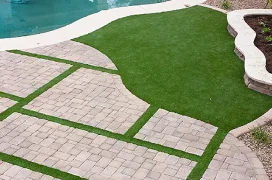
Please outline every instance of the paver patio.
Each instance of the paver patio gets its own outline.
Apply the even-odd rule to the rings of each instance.
[[[47,120],[18,113],[13,113],[0,123],[0,152],[22,158],[26,160],[90,179],[186,179],[197,162],[154,150],[141,146],[111,138],[53,122],[48,122]],[[44,114],[123,134],[130,129],[135,122],[140,118],[147,109],[149,105],[129,92],[122,83],[120,76],[89,69],[80,68],[30,102],[24,108]],[[201,121],[185,116],[159,109],[139,131],[135,136],[135,138],[194,154],[201,156],[212,138],[215,134],[218,128]],[[202,180],[217,179],[227,179],[254,178],[261,175],[256,174],[248,158],[242,153],[234,152],[238,148],[232,147],[233,140],[228,136],[218,152],[204,175]],[[5,60],[14,60],[12,65],[22,72],[19,76],[26,77],[30,75],[28,70],[37,69],[41,73],[36,76],[39,80],[32,81],[36,77],[31,78],[17,79],[18,84],[26,84],[25,89],[31,86],[32,90],[25,94],[15,91],[11,91],[1,88],[8,93],[25,96],[34,91],[69,67],[69,65],[5,52],[1,52],[2,69],[6,69]],[[11,179],[34,179],[41,176],[48,179],[53,178],[1,161],[0,172],[2,178]],[[0,98],[0,107],[1,113],[13,106],[16,102],[5,98]],[[46,48],[38,48],[28,51],[55,56],[40,50]],[[5,78],[9,79],[16,76],[12,73],[5,73]],[[68,47],[73,49],[73,43]],[[56,56],[66,58],[71,56]],[[51,49],[58,47],[54,44]],[[10,71],[16,71],[13,67]],[[242,146],[241,142],[237,143]]]
[[[144,147],[138,146],[84,131],[64,126],[44,120],[15,113],[8,117],[4,122],[0,122],[1,131],[8,131],[6,135],[0,139],[0,151],[5,153],[10,154],[41,164],[52,167],[90,179],[99,179],[104,177],[116,179],[128,179],[132,178],[145,179],[148,177],[155,179],[164,179],[163,177],[167,177],[174,179],[185,179],[195,164],[195,162],[185,159],[148,149]]]

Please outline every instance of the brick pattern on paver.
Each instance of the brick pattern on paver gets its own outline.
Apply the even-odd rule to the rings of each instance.
[[[5,110],[9,108],[15,104],[16,104],[16,102],[7,98],[0,97],[0,113],[4,112]]]
[[[225,139],[223,143],[221,144],[219,149],[213,159],[210,163],[208,168],[204,174],[201,180],[269,180],[263,167],[263,166],[257,157],[255,153],[250,150],[244,143],[240,141],[232,135],[228,134]]]
[[[141,139],[155,143],[161,144],[166,146],[181,150],[198,155],[202,155],[206,147],[216,132],[217,128],[211,125],[195,119],[185,116],[180,115],[176,113],[171,112],[161,109],[159,109],[155,114],[136,135],[135,138]]]
[[[46,175],[24,168],[15,165],[9,164],[11,163],[4,162],[0,160],[0,180],[57,180],[57,179],[50,176]]]
[[[118,180],[123,179],[140,179],[151,180],[164,179],[180,180],[186,178],[196,163],[190,160],[159,152],[143,147],[109,138],[99,135],[76,129],[33,117],[22,115],[18,113],[14,113],[6,119],[0,123],[0,130],[1,134],[0,141],[0,151],[5,153],[14,155],[46,166],[55,168],[90,179],[107,179],[109,178]]]
[[[93,126],[119,133],[125,133],[147,109],[149,105],[129,92],[122,83],[120,76],[82,68],[78,70],[50,89],[35,99],[28,105],[25,108],[46,114]]]
[[[33,92],[63,72],[70,67],[70,65],[58,63],[41,59],[25,56],[15,54],[7,52],[0,52],[0,91],[15,95],[22,97],[25,97]]]
[[[38,54],[65,59],[86,64],[103,67],[110,69],[116,69],[115,65],[112,62],[108,57],[99,51],[89,46],[73,41],[69,40],[71,41],[67,41],[56,44],[25,50],[25,51],[33,53]]]

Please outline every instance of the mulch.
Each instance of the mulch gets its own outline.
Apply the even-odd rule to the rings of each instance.
[[[256,37],[254,42],[255,46],[261,50],[265,56],[266,58],[266,68],[268,71],[268,72],[272,73],[272,42],[268,43],[265,39],[268,35],[272,36],[272,16],[270,15],[253,15],[251,16],[247,16],[246,15],[245,20],[248,24],[256,33]],[[261,23],[259,22],[263,22],[266,26],[267,27],[271,29],[271,32],[267,34],[266,34],[262,32],[263,26],[259,24]]]

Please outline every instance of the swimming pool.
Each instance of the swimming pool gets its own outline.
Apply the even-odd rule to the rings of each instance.
[[[29,35],[37,34],[53,30],[62,27],[75,21],[81,18],[100,11],[103,10],[119,7],[136,5],[157,3],[167,1],[165,0],[30,0],[26,3],[11,3],[7,0],[0,0],[0,38],[4,38],[17,37]]]

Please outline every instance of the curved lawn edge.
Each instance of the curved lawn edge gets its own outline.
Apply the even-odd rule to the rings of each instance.
[[[226,15],[221,12],[206,7],[197,6],[180,11],[175,11],[166,13],[128,17],[111,23],[97,31],[73,40],[90,46],[97,49],[108,56],[115,64],[118,69],[125,86],[135,95],[139,98],[149,103],[161,108],[207,122],[215,126],[223,128],[227,132],[231,130],[244,125],[259,117],[271,108],[272,105],[268,97],[247,89],[242,80],[243,74],[243,64],[233,52],[233,38],[227,33],[227,26]],[[168,22],[175,18],[174,14],[179,14],[179,20],[182,17],[187,20],[186,16],[192,11],[198,13],[202,16],[207,13],[207,18],[210,17],[209,21],[215,18],[217,22],[222,22],[215,25],[221,28],[216,28],[210,25],[204,27],[213,31],[206,36],[211,39],[218,33],[215,43],[219,43],[217,47],[221,46],[227,50],[218,49],[201,54],[209,64],[211,59],[217,65],[208,64],[207,68],[215,68],[227,66],[219,71],[206,71],[200,78],[207,76],[207,72],[212,75],[209,78],[217,80],[227,90],[218,94],[218,90],[213,90],[214,85],[192,86],[193,87],[208,88],[216,93],[209,92],[206,88],[200,99],[195,100],[197,104],[190,103],[195,97],[189,94],[193,91],[188,91],[189,95],[181,91],[186,86],[182,86],[178,89],[172,86],[179,81],[173,83],[170,87],[163,91],[171,91],[167,95],[159,96],[165,92],[161,91],[157,92],[157,89],[164,88],[168,85],[163,84],[155,88],[151,83],[167,82],[166,79],[155,78],[153,81],[149,81],[150,75],[139,69],[146,69],[143,71],[154,71],[154,68],[149,69],[160,62],[160,58],[166,58],[163,56],[156,58],[161,52],[155,52],[154,56],[149,52],[156,48],[149,48],[149,50],[141,53],[142,58],[148,57],[144,60],[139,59],[134,55],[141,55],[134,49],[139,48],[148,48],[151,42],[145,41],[145,38],[153,37],[152,33],[148,36],[141,32],[147,33],[153,31],[157,32],[154,37],[163,39],[165,35],[157,35],[161,29],[166,33],[170,29],[158,28],[145,31],[146,27],[141,30],[133,31],[129,34],[125,34],[117,31],[123,31],[121,26],[125,26],[128,21],[133,22],[130,26],[137,28],[143,26],[144,21],[148,21],[150,26],[158,17],[161,20],[169,16]],[[164,78],[175,71],[180,66],[176,76],[180,80],[184,68],[178,64],[170,69],[171,62],[168,68],[165,64],[156,71],[151,73],[157,76],[164,72],[168,73]],[[165,49],[169,52],[174,49],[176,54],[173,58],[185,56],[179,53],[177,49],[183,50],[179,47],[186,47],[191,44],[182,45],[175,44],[174,48],[168,45],[164,45]],[[163,103],[159,103],[167,96],[173,94],[172,89],[176,89],[180,94],[174,98],[165,99]],[[190,33],[192,28],[183,33],[182,28],[187,28],[189,23],[185,22],[178,30],[179,34]],[[189,106],[173,104],[170,101],[184,98],[187,101],[181,100],[184,105],[189,102]],[[128,49],[127,41],[122,42],[125,38],[131,41],[134,50]],[[227,77],[219,80],[215,78],[216,73],[222,74]],[[193,78],[189,78],[195,84],[203,82]],[[146,44],[139,46],[132,42],[137,40],[140,43],[144,42]],[[164,51],[160,44],[154,44],[155,47]],[[156,92],[152,98],[149,92]],[[127,46],[121,48],[121,44],[127,44]],[[155,63],[150,63],[156,57]],[[132,66],[138,68],[135,72]],[[228,88],[230,84],[234,88]],[[136,33],[139,38],[135,39]],[[220,65],[217,67],[212,67],[218,65],[218,61]],[[164,41],[171,41],[169,38]],[[124,54],[130,51],[129,55]],[[146,74],[141,77],[138,77],[142,74]],[[177,32],[173,36],[178,36]],[[182,37],[186,42],[186,37]],[[155,43],[160,43],[157,39]],[[218,58],[214,59],[215,54]],[[137,76],[137,79],[131,80]],[[186,84],[187,87],[192,84]],[[213,105],[214,102],[219,105]],[[143,19],[141,23],[139,19]],[[153,22],[149,22],[150,18]],[[226,70],[226,74],[222,73]],[[228,81],[226,85],[224,81]],[[136,26],[134,24],[139,22]],[[132,31],[127,29],[125,31]],[[160,63],[167,63],[163,61]]]
[[[99,12],[82,18],[68,25],[58,29],[44,33],[22,37],[12,38],[8,38],[0,39],[0,51],[17,49],[20,50],[33,48],[43,46],[49,45],[65,41],[70,40],[97,30],[111,22],[121,18],[133,15],[146,14],[157,13],[171,11],[185,8],[185,5],[193,6],[200,3],[204,2],[206,0],[173,0],[155,4],[142,5],[123,7],[113,9],[105,10]]]

